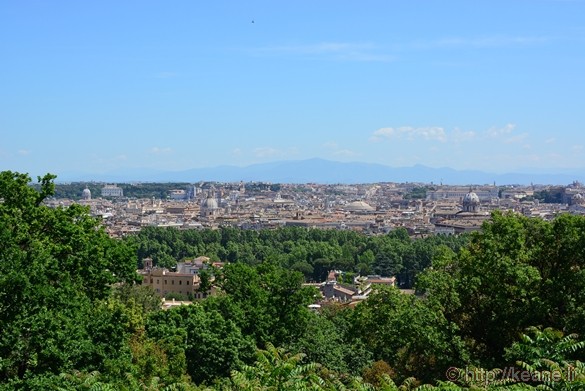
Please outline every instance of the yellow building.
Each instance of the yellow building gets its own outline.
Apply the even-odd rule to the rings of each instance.
[[[165,269],[154,269],[150,270],[146,270],[142,272],[143,278],[143,285],[151,286],[162,298],[171,293],[179,294],[196,298],[203,298],[207,297],[208,293],[198,291],[200,283],[200,279],[198,275],[194,274],[171,272]]]

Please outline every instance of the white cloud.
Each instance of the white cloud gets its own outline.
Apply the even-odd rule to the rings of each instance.
[[[502,127],[493,127],[489,129],[485,132],[484,136],[488,139],[506,144],[511,144],[522,143],[526,141],[530,134],[526,132],[519,134],[515,134],[516,124],[509,123]]]
[[[242,154],[242,150],[239,148],[234,148],[231,153],[232,155],[236,156],[240,156]]]
[[[487,36],[458,36],[444,37],[432,40],[420,40],[416,41],[395,43],[390,46],[396,51],[428,50],[454,50],[470,48],[477,49],[486,49],[506,47],[517,47],[543,44],[551,41],[554,37],[544,36],[501,35],[491,35]]]
[[[523,134],[516,135],[505,139],[503,143],[510,144],[521,142],[527,138],[528,134],[526,133],[521,133]]]
[[[549,41],[549,37],[523,36],[516,36],[494,35],[493,36],[473,37],[469,38],[463,37],[457,37],[445,38],[435,41],[434,45],[440,47],[462,47],[485,48],[489,48],[509,46],[516,46],[537,44]]]
[[[351,61],[374,62],[387,62],[394,61],[395,57],[383,52],[384,49],[372,43],[356,43],[334,42],[321,42],[310,44],[271,46],[252,49],[251,53],[270,55],[289,55],[318,56],[327,57],[338,60]]]
[[[408,126],[394,128],[390,127],[386,128],[381,128],[375,131],[370,138],[370,141],[378,142],[387,139],[400,139],[415,140],[419,139],[430,140],[435,140],[443,142],[446,141],[446,134],[443,128],[439,127],[421,127],[417,128]]]
[[[553,138],[550,138],[546,140],[545,141],[546,144],[552,144],[556,142],[556,138],[552,137]]]
[[[29,155],[31,151],[27,149],[19,149],[18,152],[19,155],[24,156]]]
[[[464,131],[458,128],[455,128],[451,133],[450,137],[454,143],[459,143],[473,139],[477,136],[476,132],[472,131]]]
[[[285,149],[281,149],[272,147],[258,147],[253,150],[254,156],[258,158],[285,158],[294,156],[299,154],[299,150],[295,147],[290,147]]]
[[[352,150],[344,148],[341,147],[337,142],[333,141],[325,142],[322,146],[329,150],[329,153],[335,156],[340,157],[346,157],[346,158],[359,156],[360,154]]]
[[[488,36],[464,37],[446,37],[434,40],[407,42],[396,42],[382,45],[370,42],[323,42],[300,44],[290,44],[260,47],[248,49],[251,54],[272,55],[321,56],[338,60],[372,62],[389,62],[396,61],[398,52],[418,50],[458,49],[473,48],[483,49],[488,48],[511,47],[542,44],[551,41],[551,37],[541,36],[529,36],[492,35]]]
[[[324,147],[328,149],[338,149],[339,147],[338,143],[333,141],[330,141],[325,143],[324,142],[323,147]]]
[[[409,126],[380,128],[372,133],[369,139],[372,142],[381,142],[387,140],[398,140],[418,142],[423,141],[437,141],[443,143],[449,143],[454,146],[458,146],[464,143],[469,146],[472,142],[481,148],[485,147],[484,143],[516,144],[521,143],[525,149],[529,142],[529,133],[525,132],[520,134],[515,134],[516,124],[509,123],[501,127],[492,127],[484,131],[479,132],[471,130],[463,130],[457,127],[452,130],[446,130],[442,127],[437,126],[429,127],[413,127]]]
[[[257,157],[262,158],[279,156],[284,155],[282,151],[278,149],[270,147],[260,147],[254,149],[254,155]]]
[[[391,138],[394,136],[398,134],[398,132],[394,129],[396,128],[381,128],[373,132],[372,136],[370,137],[370,141],[374,141],[376,142]]]
[[[503,135],[505,135],[509,134],[515,129],[516,125],[514,124],[508,123],[510,124],[507,124],[503,127],[499,128],[495,127],[488,129],[487,134],[489,137],[493,138],[497,138]]]
[[[157,155],[167,154],[171,152],[173,150],[169,147],[155,147],[157,146],[150,148],[150,154]]]
[[[427,140],[436,140],[444,142],[446,137],[445,134],[444,129],[439,127],[429,127],[427,128],[419,128],[415,130],[415,133],[417,133],[421,135]]]

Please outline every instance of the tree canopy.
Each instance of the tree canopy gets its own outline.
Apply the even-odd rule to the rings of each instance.
[[[28,175],[6,171],[0,173],[0,390],[303,390],[585,390],[584,340],[585,324],[585,217],[564,214],[549,222],[508,213],[495,213],[480,231],[468,237],[412,239],[402,229],[378,237],[367,237],[353,232],[288,229],[249,231],[230,229],[195,231],[144,229],[138,236],[125,240],[111,239],[85,206],[49,208],[42,201],[54,193],[53,175],[45,175],[32,187]],[[153,290],[137,284],[139,259],[148,255],[174,261],[184,257],[204,254],[230,262],[214,273],[217,295],[189,305],[163,311]],[[307,306],[319,299],[316,289],[302,285],[306,279],[320,279],[327,270],[338,267],[353,273],[375,271],[381,274],[397,274],[403,284],[416,287],[416,294],[407,294],[394,287],[377,288],[368,299],[352,307],[330,302],[314,313]],[[529,377],[509,376],[511,370]]]

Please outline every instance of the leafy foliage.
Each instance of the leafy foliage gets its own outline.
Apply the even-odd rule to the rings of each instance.
[[[110,294],[110,284],[120,281],[132,282],[135,278],[135,254],[125,243],[110,239],[96,220],[90,217],[86,209],[76,204],[68,208],[51,209],[42,204],[43,199],[52,194],[54,175],[39,178],[40,191],[28,186],[30,179],[27,175],[5,171],[0,174],[0,241],[0,329],[0,382],[12,379],[23,379],[32,375],[50,373],[55,374],[71,369],[74,362],[78,369],[103,368],[104,360],[114,358],[124,344],[124,323],[119,321],[122,313],[103,311],[103,302]],[[115,340],[103,341],[101,333],[108,329],[108,334],[116,330]]]
[[[243,336],[240,330],[234,322],[224,318],[218,311],[206,311],[199,305],[195,304],[188,306],[183,306],[165,311],[152,313],[148,321],[147,330],[148,336],[153,339],[165,341],[167,346],[171,344],[176,345],[179,361],[185,356],[186,368],[187,372],[196,383],[207,382],[217,377],[229,375],[230,371],[238,368],[252,357],[254,353],[254,344],[250,339]]]
[[[271,230],[254,231],[225,227],[218,230],[185,230],[151,227],[146,227],[136,236],[129,236],[126,240],[136,247],[139,259],[151,257],[156,265],[163,267],[174,267],[176,260],[204,255],[216,260],[245,263],[251,266],[266,262],[274,263],[284,268],[300,271],[307,281],[323,282],[331,269],[339,269],[349,273],[371,274],[375,272],[384,276],[392,276],[396,275],[402,287],[408,288],[412,286],[417,275],[429,265],[438,246],[444,245],[457,252],[467,243],[467,236],[440,236],[414,240],[409,237],[406,230],[398,229],[386,235],[380,236],[368,236],[352,231],[308,229],[293,227],[288,227]]]
[[[293,228],[270,231],[248,231],[232,229],[192,231],[146,228],[137,236],[121,240],[110,239],[84,206],[49,209],[42,201],[54,193],[53,175],[45,175],[33,188],[27,175],[5,171],[0,176],[0,390],[361,390],[585,390],[584,352],[585,314],[585,217],[563,215],[550,222],[509,214],[495,213],[479,232],[467,237],[412,239],[402,229],[371,238],[349,231],[324,231]],[[152,256],[159,265],[172,266],[177,260],[202,254],[231,263],[213,273],[219,294],[195,304],[163,311],[153,291],[135,284],[138,257]],[[319,299],[315,289],[303,286],[305,279],[322,281],[330,269],[345,269],[347,279],[354,273],[396,274],[403,287],[416,286],[417,295],[407,295],[395,288],[379,288],[355,308],[336,304],[324,307],[318,312],[309,311],[308,305]],[[528,380],[506,376],[511,365],[524,372]],[[490,372],[492,380],[468,375]],[[552,380],[550,373],[563,374]],[[207,287],[213,281],[205,276]]]

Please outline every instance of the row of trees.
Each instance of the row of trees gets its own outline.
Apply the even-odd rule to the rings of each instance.
[[[585,388],[583,357],[585,318],[585,218],[567,215],[550,222],[508,214],[497,214],[458,252],[443,243],[435,247],[430,266],[417,275],[415,285],[418,295],[407,295],[394,288],[381,288],[357,307],[329,306],[316,313],[307,308],[316,298],[316,290],[302,285],[304,274],[283,266],[280,258],[230,263],[216,277],[221,294],[191,305],[163,311],[153,291],[135,283],[140,242],[112,240],[84,208],[76,207],[49,209],[41,203],[52,191],[52,176],[41,177],[39,191],[28,186],[28,176],[4,171],[0,176],[0,390],[26,390],[368,390],[579,390]],[[338,246],[346,243],[333,241],[334,233],[280,230],[272,233],[241,231],[240,235],[287,237],[322,235]],[[523,371],[521,378],[504,369],[513,367],[513,372]],[[390,236],[389,240],[407,241]]]
[[[167,199],[170,190],[177,189],[186,189],[188,183],[137,183],[135,184],[118,184],[123,190],[125,197],[132,198],[150,198],[154,197],[158,199]],[[101,197],[101,190],[105,184],[94,182],[72,182],[70,183],[60,183],[55,185],[54,190],[54,197],[58,198],[81,199],[82,193],[86,187],[90,190],[93,197]]]
[[[116,185],[123,189],[124,196],[130,198],[146,198],[167,199],[169,196],[169,191],[176,189],[185,189],[191,184],[180,182],[168,182],[160,183],[143,182],[139,183],[120,183]],[[86,186],[91,192],[94,197],[100,197],[104,183],[94,182],[73,182],[69,183],[59,183],[54,186],[54,197],[58,198],[81,199],[82,193]],[[249,191],[278,191],[282,188],[280,184],[268,184],[257,182],[245,184]],[[211,182],[198,183],[198,187],[206,189],[215,184]],[[32,186],[39,190],[41,186],[36,184]],[[236,190],[238,185],[230,185]]]
[[[352,231],[308,229],[295,227],[287,227],[274,230],[244,230],[228,227],[217,230],[184,230],[150,227],[146,227],[137,235],[126,239],[130,244],[137,247],[139,259],[151,257],[156,265],[169,268],[175,266],[176,260],[203,255],[209,256],[211,259],[232,262],[241,262],[252,265],[268,261],[273,262],[285,268],[301,272],[307,281],[323,282],[328,272],[334,269],[363,275],[378,274],[385,276],[397,276],[400,286],[404,288],[410,288],[417,274],[429,266],[436,251],[443,245],[456,252],[469,241],[467,236],[434,236],[415,240],[410,238],[406,230],[401,228],[382,236],[368,236]]]

